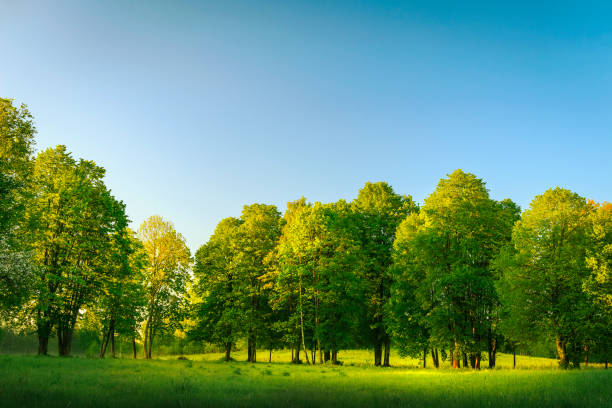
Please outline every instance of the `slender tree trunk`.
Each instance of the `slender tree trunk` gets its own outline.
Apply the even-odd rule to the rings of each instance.
[[[305,345],[303,317],[303,313],[302,292],[302,286],[301,279],[300,277],[299,286],[299,291],[300,313],[300,319],[301,337],[302,345],[306,358],[308,366],[309,364],[310,366],[310,361],[308,355],[308,350]],[[299,348],[298,350],[298,357],[299,355]]]
[[[514,345],[513,350],[513,369],[517,368],[516,367],[516,348]]]
[[[492,342],[492,346],[491,351],[489,354],[489,368],[495,368],[496,364],[497,341],[497,337],[493,337]]]
[[[434,365],[435,368],[439,368],[439,363],[437,353],[438,353],[437,349],[432,348],[431,351],[432,361]]]
[[[423,355],[423,368],[426,368],[426,364],[427,354],[428,349],[427,346],[424,348]]]
[[[385,367],[389,367],[390,365],[390,336],[387,334],[385,334],[384,351],[384,357],[383,366]]]
[[[332,364],[334,365],[338,365],[338,358],[337,360],[338,351],[334,349],[331,354],[332,354]]]
[[[101,345],[100,356],[100,358],[104,358],[108,345],[108,341],[109,343],[111,329],[109,324],[109,328],[104,335],[103,338]]]
[[[271,363],[272,359],[272,350],[273,352],[272,348],[270,348],[269,353],[269,363]]]
[[[136,340],[134,336],[132,338],[132,343],[133,359],[137,359],[137,353]]]
[[[322,364],[324,363],[323,356],[323,352],[321,348],[321,344],[320,339],[317,339],[318,355],[319,359],[319,363]]]
[[[115,347],[115,322],[113,319],[111,322],[111,327],[109,331],[109,335],[111,348],[111,354],[112,358],[116,358]]]
[[[227,342],[225,345],[225,360],[226,362],[231,360],[231,352],[232,342]]]
[[[324,353],[324,361],[326,362],[330,361],[331,357],[331,354],[329,349],[326,349]]]
[[[380,366],[382,361],[382,346],[381,342],[377,340],[374,350],[374,360],[375,366]]]
[[[155,333],[153,325],[151,325],[151,327],[149,331],[148,342],[148,347],[146,350],[146,359],[151,359],[152,357],[152,347]]]
[[[466,368],[468,367],[468,362],[467,355],[464,351],[463,356],[463,367]]]
[[[481,354],[480,352],[476,354],[475,361],[475,369],[480,370]]]
[[[585,355],[584,364],[585,368],[588,367],[589,359],[588,360],[589,354],[589,346],[587,345],[584,346]]]

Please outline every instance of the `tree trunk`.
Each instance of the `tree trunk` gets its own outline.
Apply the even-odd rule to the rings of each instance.
[[[423,353],[423,368],[426,368],[426,361],[428,348],[426,347],[425,346]]]
[[[111,330],[109,326],[109,330],[104,334],[103,339],[101,345],[100,354],[100,358],[104,358],[107,348],[110,337],[110,332]]]
[[[488,350],[488,354],[489,368],[493,368],[495,367],[496,359],[496,353],[497,339],[493,336],[492,332],[491,327],[489,327],[487,340]]]
[[[48,343],[51,332],[51,324],[45,320],[40,319],[37,323],[38,347],[38,355],[48,355]]]
[[[145,358],[147,359],[151,359],[152,357],[152,347],[155,333],[153,325],[152,324],[150,330],[148,330],[148,342],[147,347],[145,350]]]
[[[135,359],[137,358],[137,354],[136,341],[135,337],[132,337],[132,343],[133,355],[133,359]]]
[[[331,355],[330,350],[326,349],[328,350],[325,350],[324,355],[324,361],[327,362],[331,359]]]
[[[556,339],[556,347],[559,360],[559,365],[563,368],[568,368],[569,366],[569,360],[567,355],[566,346],[566,340],[558,336]]]
[[[517,368],[516,367],[516,347],[513,347],[513,369]]]
[[[225,345],[225,361],[227,362],[231,360],[231,352],[232,342],[227,342]]]
[[[439,368],[438,351],[437,349],[432,348],[431,351],[432,360],[435,368]]]
[[[298,344],[296,348],[294,357],[292,361],[293,363],[298,364],[299,364],[300,360],[299,358],[300,352],[300,345]]]
[[[334,349],[333,351],[332,349],[332,364],[334,365],[338,365],[338,361],[337,357],[338,351]]]
[[[463,356],[463,367],[466,368],[468,367],[468,360],[467,355],[464,351]]]
[[[73,332],[70,327],[63,327],[60,329],[58,329],[58,351],[59,355],[64,357],[70,355],[72,338]]]
[[[382,345],[378,340],[376,344],[375,343],[374,354],[374,360],[375,366],[380,366],[382,361]]]
[[[584,346],[585,355],[584,364],[585,368],[589,366],[588,365],[589,359],[588,361],[589,353],[589,346],[587,345]]]
[[[272,359],[272,348],[270,348],[269,353],[269,363],[271,363]]]
[[[492,343],[492,350],[489,356],[489,368],[495,368],[496,364],[497,341],[497,340],[498,339],[494,337]]]
[[[112,358],[116,358],[115,347],[115,324],[114,320],[112,320],[111,325],[111,327],[109,331],[109,335],[111,348],[111,354]]]
[[[300,319],[301,337],[302,345],[307,362],[308,366],[310,363],[308,355],[308,350],[305,345],[304,327],[303,318],[303,313],[302,292],[302,284],[301,279],[300,277],[299,286],[299,292],[300,314]],[[299,347],[298,349],[298,358],[299,356]]]
[[[385,336],[384,349],[384,359],[383,366],[385,367],[389,367],[390,365],[390,337],[387,333]]]
[[[459,344],[455,339],[454,343],[455,344],[451,343],[452,357],[452,367],[455,368],[460,368],[460,351]]]
[[[46,336],[38,334],[38,355],[48,355],[48,345],[49,337],[48,335]]]
[[[248,362],[255,363],[256,363],[256,338],[251,334],[248,339]]]
[[[320,339],[317,339],[318,354],[319,360],[319,364],[323,364],[324,363],[323,356],[323,352],[321,348],[321,344]]]

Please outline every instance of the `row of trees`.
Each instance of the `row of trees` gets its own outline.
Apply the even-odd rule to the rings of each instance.
[[[430,357],[436,367],[445,359],[454,367],[480,367],[483,360],[492,368],[500,346],[510,351],[545,339],[555,345],[561,366],[568,367],[593,359],[608,362],[612,339],[611,205],[593,203],[565,189],[554,188],[535,198],[524,213],[510,200],[491,200],[483,180],[457,169],[441,182],[420,208],[410,197],[397,194],[386,182],[367,183],[352,202],[308,203],[304,198],[289,203],[283,215],[275,206],[260,204],[245,206],[240,217],[221,220],[208,242],[197,249],[194,266],[183,237],[159,215],[147,219],[136,232],[129,230],[124,204],[113,197],[103,181],[104,170],[91,161],[74,159],[62,145],[33,155],[35,128],[26,106],[14,107],[11,100],[0,99],[0,211],[0,309],[4,323],[35,329],[39,339],[39,354],[47,354],[49,336],[57,335],[59,355],[69,355],[73,333],[77,327],[94,327],[101,335],[100,355],[114,354],[116,335],[131,341],[135,358],[138,343],[143,343],[145,358],[151,358],[154,341],[160,335],[173,335],[177,329],[194,342],[209,342],[224,349],[227,361],[238,344],[245,343],[249,361],[257,362],[257,350],[291,348],[294,362],[337,363],[339,350],[353,348],[373,349],[375,365],[389,366],[392,345],[404,355]]]
[[[483,180],[458,169],[440,182],[420,209],[409,197],[397,195],[387,183],[367,183],[353,202],[309,203],[304,199],[289,203],[283,218],[274,206],[256,205],[245,207],[241,217],[222,220],[210,240],[197,251],[195,259],[195,290],[200,300],[192,306],[198,325],[190,332],[195,338],[223,345],[228,361],[233,344],[245,336],[249,341],[249,361],[255,361],[255,345],[272,348],[290,347],[297,363],[302,350],[307,363],[337,361],[338,350],[359,347],[374,349],[374,364],[388,366],[392,343],[405,355],[431,357],[436,367],[447,357],[453,367],[468,366],[479,369],[483,360],[492,368],[501,343],[511,349],[543,339],[554,341],[561,366],[576,366],[591,355],[608,362],[612,327],[610,265],[612,246],[611,205],[593,203],[567,190],[556,188],[536,197],[524,214],[509,198],[498,202],[490,198]]]

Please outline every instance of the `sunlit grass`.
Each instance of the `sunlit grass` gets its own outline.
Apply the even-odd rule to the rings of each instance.
[[[347,350],[339,352],[338,357],[344,366],[374,366],[374,361],[373,352],[368,350]],[[556,360],[547,358],[523,356],[517,354],[517,369],[558,369],[558,364]],[[422,368],[422,359],[406,357],[401,357],[396,353],[391,353],[391,365],[396,368]],[[223,360],[225,353],[209,353],[205,354],[188,355],[187,358],[196,361],[208,361],[213,362]],[[497,353],[496,369],[511,369],[513,366],[513,356],[509,354]],[[283,350],[281,351],[273,351],[271,363],[286,363],[291,361],[291,350]],[[247,351],[232,352],[232,359],[236,361],[246,361],[247,357]],[[269,351],[265,350],[259,350],[257,356],[258,362],[269,362]],[[441,368],[450,368],[450,361],[443,362],[440,358]],[[427,368],[433,368],[433,363],[428,353],[427,362]],[[160,359],[168,360],[177,358],[177,356],[161,356]],[[300,356],[303,363],[307,363],[303,352]],[[481,365],[484,368],[488,367],[488,361],[483,361]],[[602,367],[600,363],[593,366]]]
[[[154,407],[169,406],[184,407],[221,406],[225,407],[256,406],[270,407],[361,406],[495,407],[612,407],[612,370],[595,369],[566,371],[547,368],[557,364],[552,360],[523,358],[523,370],[500,369],[475,371],[471,370],[395,368],[388,369],[371,366],[368,352],[352,351],[341,354],[344,366],[319,365],[313,366],[288,364],[289,351],[273,353],[273,363],[220,362],[222,354],[188,356],[189,360],[166,359],[162,360],[92,359],[76,358],[0,356],[0,406],[44,407],[91,407]],[[397,363],[404,361],[407,367],[417,360],[395,358]],[[258,355],[262,361],[268,354],[262,351]],[[242,353],[234,353],[237,359],[243,359]],[[503,356],[502,360],[511,361],[512,356]]]

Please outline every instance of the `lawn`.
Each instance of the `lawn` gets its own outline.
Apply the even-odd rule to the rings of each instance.
[[[435,407],[612,407],[612,371],[599,368],[566,371],[554,369],[554,360],[519,358],[522,369],[470,370],[408,368],[417,361],[395,358],[401,367],[385,368],[371,367],[366,351],[343,352],[344,367],[293,365],[279,361],[289,355],[274,353],[272,363],[221,362],[216,354],[188,356],[189,360],[177,360],[176,357],[151,360],[64,358],[4,355],[0,356],[0,406],[39,407],[223,407],[259,406],[264,407],[311,407],[322,406],[345,407],[363,406],[404,407],[422,406]],[[512,357],[501,355],[501,366],[510,366]],[[268,358],[268,353],[261,351],[259,359]],[[244,357],[238,352],[236,358]]]

